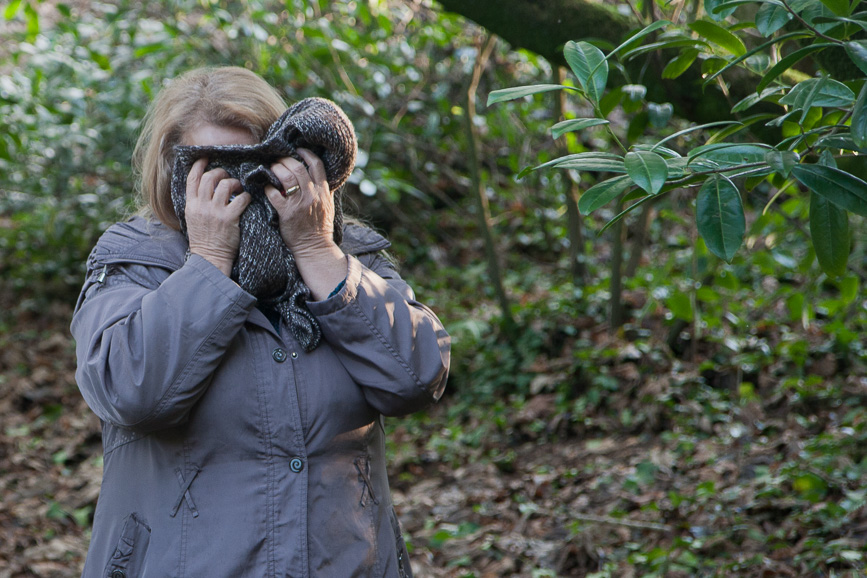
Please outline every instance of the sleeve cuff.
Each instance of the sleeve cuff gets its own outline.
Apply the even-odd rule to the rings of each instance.
[[[357,258],[351,255],[347,255],[347,274],[344,280],[329,297],[321,301],[311,301],[307,303],[310,310],[317,317],[331,314],[338,311],[356,299],[358,292],[358,288],[361,282],[363,270],[363,266]]]
[[[189,258],[186,265],[194,269],[221,293],[237,305],[245,309],[251,309],[256,304],[257,300],[254,296],[246,292],[236,283],[219,270],[219,269],[200,255],[192,254]]]

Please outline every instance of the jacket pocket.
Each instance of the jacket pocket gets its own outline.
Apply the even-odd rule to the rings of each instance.
[[[151,529],[133,512],[125,520],[114,552],[105,569],[104,578],[130,578],[141,575],[142,569],[147,551],[150,537]]]
[[[405,542],[402,536],[400,525],[393,507],[389,511],[389,516],[394,534],[396,543],[398,574],[400,578],[412,578],[412,571]]]

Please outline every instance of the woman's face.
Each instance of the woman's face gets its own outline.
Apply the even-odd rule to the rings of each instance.
[[[215,146],[238,145],[253,145],[258,143],[251,132],[243,128],[228,126],[222,126],[210,124],[201,124],[190,130],[185,133],[182,139],[182,144],[190,146]]]

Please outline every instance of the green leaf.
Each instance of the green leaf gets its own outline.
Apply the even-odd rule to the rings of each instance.
[[[624,175],[608,179],[596,184],[581,195],[578,201],[578,209],[581,214],[587,215],[614,199],[633,185],[630,176]]]
[[[575,160],[585,160],[598,159],[614,161],[622,161],[622,157],[613,153],[597,152],[586,152],[567,155],[553,159],[540,165],[527,167],[522,170],[517,176],[519,179],[534,171],[546,168],[550,168],[560,163]]]
[[[564,55],[571,69],[574,73],[588,98],[594,103],[598,103],[604,92],[608,77],[608,64],[602,51],[594,45],[584,41],[578,42],[570,41],[565,45]]]
[[[706,49],[710,49],[709,45],[701,39],[696,39],[685,37],[678,37],[673,39],[666,39],[636,48],[625,53],[622,57],[625,61],[629,61],[645,53],[677,48],[694,48],[699,50]]]
[[[867,153],[867,148],[859,147],[854,141],[849,133],[842,132],[821,138],[813,145],[815,149],[846,150],[863,153]]]
[[[689,153],[690,164],[697,162],[701,164],[708,164],[713,168],[735,167],[746,164],[751,164],[764,162],[765,153],[772,147],[765,145],[725,143],[711,144],[693,148]]]
[[[21,6],[21,0],[12,0],[6,7],[4,11],[4,17],[6,20],[10,20],[14,18],[17,14]]]
[[[727,178],[721,175],[714,175],[705,181],[698,194],[696,204],[696,220],[699,233],[712,253],[730,263],[741,245],[746,228],[745,218],[740,194],[736,186]]]
[[[725,0],[704,0],[704,5],[705,11],[713,20],[718,21],[723,20],[735,12],[737,5],[730,7],[724,6],[729,3]]]
[[[785,87],[777,86],[775,87],[767,88],[759,93],[755,93],[748,96],[740,101],[732,108],[731,112],[734,114],[741,112],[748,109],[765,98],[776,93],[785,92]]]
[[[674,317],[683,321],[692,321],[694,316],[692,304],[690,297],[686,292],[673,292],[665,301],[666,306]]]
[[[810,194],[810,232],[817,259],[822,269],[829,277],[836,278],[845,274],[850,248],[850,241],[848,221],[848,213],[826,198],[818,194]]]
[[[821,0],[822,3],[835,14],[838,16],[847,16],[849,13],[849,0]]]
[[[571,158],[555,163],[552,168],[597,172],[612,172],[625,173],[626,169],[623,161],[618,158],[607,158],[598,153],[580,153],[576,155],[570,155]]]
[[[649,103],[647,108],[648,118],[651,125],[655,128],[664,128],[668,123],[673,113],[673,106],[669,103]]]
[[[24,10],[27,32],[27,37],[29,41],[34,40],[39,33],[40,29],[39,16],[37,12],[30,3],[24,3]]]
[[[703,80],[703,85],[706,86],[713,81],[716,77],[745,60],[757,54],[762,57],[767,58],[767,54],[760,54],[767,48],[772,45],[784,42],[790,39],[798,39],[808,37],[803,31],[798,31],[776,37],[753,48],[749,51],[738,57],[725,63],[722,67],[712,73]]]
[[[608,116],[621,101],[623,97],[623,93],[620,87],[616,87],[606,93],[600,101],[598,105],[602,116]]]
[[[653,146],[650,150],[654,150],[659,146],[664,143],[677,138],[683,135],[715,126],[737,124],[741,124],[737,121],[717,121],[687,128],[677,132],[661,140]]]
[[[764,157],[765,162],[776,172],[787,178],[794,167],[799,161],[800,157],[796,152],[790,151],[785,151],[771,150],[766,153]]]
[[[698,33],[701,37],[722,48],[726,51],[736,56],[744,54],[747,50],[743,42],[735,34],[715,23],[704,20],[699,20],[689,24],[689,28]]]
[[[760,114],[752,115],[748,117],[742,118],[740,123],[736,125],[730,126],[715,133],[706,141],[706,144],[713,144],[721,142],[727,138],[743,130],[756,123],[778,117],[773,113],[762,113]]]
[[[646,151],[628,152],[624,161],[627,173],[638,186],[650,194],[655,195],[662,188],[668,176],[668,169],[665,160],[659,155],[655,153]]]
[[[669,62],[664,69],[661,76],[666,79],[673,79],[678,77],[688,70],[695,60],[699,53],[698,49],[692,48],[688,48],[683,50],[680,54]]]
[[[647,26],[634,34],[614,49],[607,55],[606,59],[610,58],[617,54],[622,50],[626,48],[628,53],[632,48],[632,46],[637,44],[637,41],[645,37],[655,31],[666,26],[670,26],[672,23],[666,20],[658,20]]]
[[[756,14],[755,22],[756,28],[763,36],[768,37],[788,23],[794,16],[780,3],[772,3],[768,2],[761,5]]]
[[[489,93],[486,105],[489,106],[495,103],[512,100],[535,94],[559,90],[569,90],[578,91],[575,87],[561,85],[542,84],[536,85],[525,86],[496,90]]]
[[[794,177],[813,192],[818,194],[844,209],[862,216],[867,216],[867,182],[839,169],[819,165],[799,164],[791,171]]]
[[[850,127],[852,139],[859,148],[863,148],[867,147],[867,82],[865,82],[861,90],[852,110],[851,123]]]
[[[631,141],[637,140],[646,130],[649,120],[649,115],[647,111],[642,111],[634,116],[630,122],[627,129],[627,139]]]
[[[867,40],[860,40],[856,41],[851,41],[846,43],[845,47],[846,51],[850,58],[858,67],[861,71],[867,74]]]
[[[822,49],[836,45],[831,43],[818,43],[799,49],[783,58],[774,65],[763,77],[757,86],[756,92],[761,92],[774,80],[781,74],[789,69],[795,64],[807,56]]]
[[[787,94],[780,99],[779,103],[791,106],[793,110],[803,110],[800,121],[802,124],[811,107],[848,107],[855,101],[855,94],[844,84],[826,77],[808,79],[798,84]]]
[[[573,119],[560,122],[551,127],[552,137],[556,139],[569,132],[577,131],[594,126],[609,124],[608,120],[596,118],[586,118],[582,119]]]

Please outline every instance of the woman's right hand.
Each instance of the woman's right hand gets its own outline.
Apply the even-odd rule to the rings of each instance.
[[[242,190],[240,181],[231,177],[224,169],[215,169],[205,172],[208,159],[203,158],[197,160],[193,165],[187,179],[185,212],[190,252],[202,256],[229,277],[238,252],[240,240],[239,222],[241,215],[250,203],[251,196]]]

